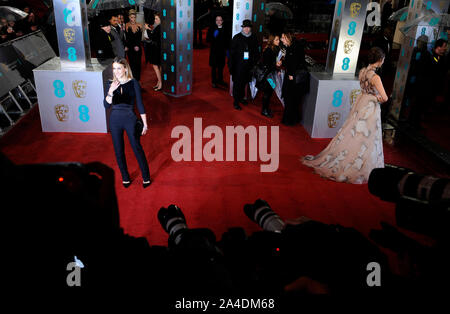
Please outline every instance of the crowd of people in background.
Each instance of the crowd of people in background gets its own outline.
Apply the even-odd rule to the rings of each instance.
[[[273,15],[268,15],[266,23],[266,39],[261,50],[257,51],[256,37],[252,32],[251,20],[247,25],[242,24],[242,31],[232,38],[231,23],[232,0],[227,7],[223,7],[221,1],[205,0],[194,0],[194,30],[193,39],[195,48],[203,48],[205,40],[210,46],[209,65],[211,69],[211,83],[213,88],[227,89],[228,84],[224,78],[224,71],[226,64],[232,77],[230,82],[233,86],[233,107],[238,110],[242,110],[241,104],[248,104],[249,84],[254,78],[255,65],[261,64],[267,69],[265,79],[255,84],[263,95],[261,115],[272,118],[273,114],[270,108],[270,101],[275,87],[267,82],[267,77],[283,69],[287,75],[283,83],[281,96],[285,111],[282,122],[289,125],[297,124],[301,120],[299,107],[303,93],[291,93],[290,90],[299,91],[303,85],[293,84],[295,72],[305,72],[306,68],[305,55],[306,43],[298,40],[287,31],[286,21],[276,20]],[[144,23],[138,23],[136,10],[121,9],[106,11],[89,21],[91,48],[94,57],[101,59],[127,58],[135,79],[139,81],[141,76],[141,57],[145,55],[145,64],[150,63],[156,75],[154,91],[162,91],[161,56],[161,19],[157,11],[144,10]],[[429,83],[433,91],[442,96],[431,100],[434,103],[448,100],[448,90],[445,86],[446,74],[449,66],[446,39],[436,41],[431,48],[429,38],[426,38],[428,46],[422,44],[425,39],[419,37],[411,64],[407,89],[414,91],[419,82],[423,81]],[[389,19],[392,13],[408,4],[408,1],[397,1],[387,0],[382,2],[381,19],[381,26],[368,28],[365,33],[370,34],[370,46],[361,49],[381,48],[385,56],[385,62],[379,73],[383,80],[393,76],[396,67],[393,55],[394,37],[396,22]],[[45,30],[44,24],[33,12],[30,6],[20,8],[29,15],[19,21],[7,16],[0,19],[0,44],[37,30],[41,27]],[[405,98],[408,104],[400,115],[418,127],[425,110],[423,95],[412,95]],[[53,48],[57,50],[55,29],[50,29],[46,36]],[[246,60],[240,57],[244,52],[247,48]],[[366,65],[359,62],[357,67],[361,68]],[[363,36],[363,42],[368,39]],[[204,35],[206,29],[206,39]]]
[[[102,59],[110,59],[116,57],[128,59],[135,79],[140,80],[142,52],[144,55],[146,64],[151,64],[156,75],[157,80],[152,90],[162,91],[161,58],[161,17],[158,11],[144,9],[144,23],[137,22],[137,13],[134,9],[128,10],[116,10],[106,11],[90,21],[90,34],[93,56]],[[196,31],[194,35],[194,47],[199,48],[202,44],[202,33],[205,28],[212,30],[217,15],[214,11],[221,9],[221,5],[214,1],[196,1],[194,7],[194,27]],[[223,85],[223,69],[225,65],[225,49],[229,49],[229,36],[231,36],[227,22],[227,27],[220,27],[220,36],[208,33],[206,40],[214,47],[216,42],[223,47],[215,49],[221,56],[210,57],[210,64],[216,67],[217,83]]]
[[[14,39],[35,31],[40,28],[40,21],[33,12],[29,6],[22,8],[24,12],[29,13],[23,20],[16,21],[13,16],[8,17],[4,17],[0,19],[0,44]]]
[[[255,67],[259,64],[266,69],[264,78],[255,85],[263,95],[261,115],[270,118],[274,117],[270,107],[271,98],[275,87],[267,82],[267,78],[282,71],[287,75],[282,82],[281,97],[284,107],[284,114],[281,122],[287,125],[299,124],[300,118],[302,96],[308,91],[307,84],[299,84],[298,80],[308,81],[305,53],[306,43],[298,39],[287,30],[286,23],[276,23],[269,17],[266,30],[268,39],[263,44],[263,49],[258,52],[258,44],[252,30],[252,22],[242,23],[240,32],[232,38],[230,7],[225,8],[215,1],[194,1],[194,47],[202,49],[205,38],[210,47],[209,62],[211,69],[211,87],[227,90],[228,84],[224,78],[224,71],[226,64],[232,77],[230,83],[233,87],[233,107],[238,110],[242,110],[241,104],[246,105],[250,99],[249,83],[254,79]],[[161,20],[157,12],[146,13],[143,25],[136,22],[136,12],[132,10],[111,14],[98,23],[100,27],[91,40],[96,56],[102,58],[127,57],[135,77],[139,82],[141,69],[141,54],[144,49],[145,62],[152,64],[157,79],[153,88],[156,92],[162,90],[161,69],[161,33],[160,28]],[[399,7],[393,8],[393,2],[389,0],[383,3],[381,21],[381,26],[367,31],[373,35],[368,48],[380,47],[386,55],[384,65],[378,72],[383,80],[392,75],[395,68],[392,58],[393,40],[395,21],[389,20],[389,16],[397,9],[405,4],[398,4]],[[413,119],[417,120],[417,115],[413,112]],[[206,39],[203,33],[206,28]],[[443,57],[439,63],[443,65]],[[246,52],[245,58],[240,57]],[[428,54],[423,53],[422,59]],[[360,64],[360,68],[366,65]]]
[[[141,78],[142,58],[142,54],[144,54],[146,64],[148,63],[152,64],[157,80],[157,84],[152,88],[156,91],[162,91],[161,68],[161,32],[160,28],[161,20],[158,12],[153,11],[146,15],[145,23],[137,23],[137,13],[133,8],[126,12],[118,11],[112,12],[107,15],[100,16],[91,22],[91,44],[93,56],[101,60],[108,60],[116,57],[121,58],[127,58],[130,65],[133,76],[138,82]]]

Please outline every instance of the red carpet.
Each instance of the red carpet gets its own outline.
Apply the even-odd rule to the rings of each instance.
[[[128,165],[134,182],[128,190],[122,187],[118,168],[115,161],[111,137],[105,134],[42,133],[38,111],[36,107],[0,140],[0,149],[16,164],[64,161],[78,161],[83,163],[101,161],[116,171],[116,189],[119,203],[121,224],[126,233],[135,236],[145,236],[151,244],[167,244],[167,236],[157,221],[157,212],[160,207],[175,203],[184,211],[189,227],[210,227],[218,237],[231,226],[243,226],[249,234],[259,228],[243,214],[243,205],[259,198],[264,198],[283,219],[305,216],[327,223],[336,223],[357,229],[366,235],[373,228],[379,228],[379,222],[383,220],[395,225],[394,205],[381,201],[370,194],[366,185],[354,185],[327,181],[312,173],[310,169],[300,164],[299,158],[306,154],[317,153],[326,146],[328,140],[311,140],[302,126],[288,127],[280,125],[280,154],[278,171],[271,173],[260,173],[260,162],[194,162],[174,162],[171,156],[171,146],[177,139],[171,139],[171,130],[178,125],[187,125],[193,131],[194,117],[203,118],[203,128],[214,124],[225,130],[225,126],[264,126],[279,125],[283,108],[273,96],[274,119],[269,119],[260,115],[261,96],[240,111],[233,110],[232,99],[227,91],[212,88],[209,80],[208,49],[195,50],[193,94],[182,98],[168,97],[151,89],[155,82],[155,76],[150,65],[143,66],[142,87],[147,90],[144,101],[150,117],[150,133],[142,138],[142,143],[150,164],[150,169],[154,183],[148,188],[143,190],[138,165],[127,139],[126,144]],[[423,173],[436,173],[440,171],[429,160],[413,152],[385,145],[385,162],[402,165]]]

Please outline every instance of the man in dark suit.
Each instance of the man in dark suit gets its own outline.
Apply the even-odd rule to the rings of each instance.
[[[448,43],[446,39],[441,38],[435,41],[431,56],[430,67],[432,87],[430,90],[432,94],[432,103],[437,104],[443,101],[439,98],[443,98],[445,90],[446,76],[449,70],[448,56],[446,54],[448,47]]]
[[[242,31],[234,36],[232,40],[229,62],[229,68],[232,76],[233,84],[233,95],[234,101],[233,105],[236,110],[241,110],[239,103],[247,104],[247,102],[244,98],[246,86],[251,79],[251,70],[257,62],[259,58],[258,44],[256,36],[251,32],[252,24],[250,20],[244,20],[242,26]]]
[[[223,18],[220,14],[215,17],[215,23],[209,27],[207,36],[207,40],[210,44],[210,49],[209,64],[211,68],[211,75],[212,85],[215,89],[219,85],[226,87],[227,85],[223,79],[223,69],[225,65],[226,51],[229,47],[230,35],[226,29],[223,24]]]
[[[109,20],[109,22],[111,26],[111,35],[113,36],[114,40],[112,43],[113,49],[115,56],[122,58],[125,58],[124,37],[124,31],[120,28],[119,24],[119,20],[117,15],[112,15]]]

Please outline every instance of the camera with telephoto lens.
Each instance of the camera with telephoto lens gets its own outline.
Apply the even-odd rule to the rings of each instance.
[[[163,228],[169,235],[169,242],[172,241],[175,245],[179,244],[182,238],[183,234],[187,229],[186,219],[183,213],[179,207],[172,204],[167,208],[163,207],[159,210],[158,215],[158,219],[160,223]]]
[[[281,219],[271,208],[267,202],[261,199],[257,199],[254,204],[245,204],[244,211],[248,218],[255,222],[262,228],[266,231],[278,232],[279,233],[282,231],[285,225]]]
[[[450,199],[450,179],[444,178],[440,178],[418,174],[409,169],[404,168],[392,165],[386,165],[385,168],[377,168],[372,171],[369,177],[368,186],[370,192],[374,195],[379,197],[383,200],[392,202],[396,202],[403,196],[414,198],[425,201],[436,201]]]
[[[377,168],[372,171],[369,177],[368,186],[370,192],[374,195],[379,197],[383,200],[396,203],[396,221],[398,226],[417,232],[434,236],[443,236],[448,233],[448,227],[450,224],[450,179],[418,174],[408,169],[387,164],[385,168]]]

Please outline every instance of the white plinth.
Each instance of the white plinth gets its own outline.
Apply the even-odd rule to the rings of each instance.
[[[302,109],[302,124],[312,138],[331,138],[335,136],[337,132],[342,126],[347,117],[351,107],[351,102],[355,102],[357,95],[361,92],[359,81],[354,75],[333,75],[326,73],[316,73],[312,72],[310,79],[310,91],[304,98]]]
[[[62,71],[59,58],[55,57],[37,68],[33,70],[35,78],[41,122],[43,132],[82,132],[103,133],[107,133],[106,113],[103,105],[104,91],[104,84],[107,78],[109,67],[101,64],[95,59],[91,59],[92,66],[84,70],[66,70]]]

